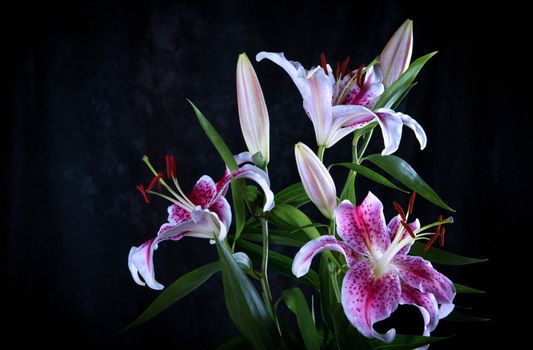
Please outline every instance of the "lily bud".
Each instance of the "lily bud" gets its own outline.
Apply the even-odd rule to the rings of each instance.
[[[382,52],[380,56],[380,66],[383,73],[383,83],[386,90],[406,71],[409,66],[412,54],[413,40],[413,21],[408,19],[397,30],[389,40]]]
[[[337,203],[336,192],[336,188],[333,179],[324,165],[311,149],[303,143],[298,143],[295,147],[295,154],[298,171],[304,187],[305,191],[313,203],[314,203],[324,216],[330,219],[333,218],[333,214]]]
[[[269,158],[269,121],[268,112],[263,95],[262,90],[255,72],[251,63],[246,54],[242,52],[239,56],[237,64],[236,76],[237,86],[237,97],[240,123],[243,136],[248,149],[252,155],[260,154],[263,162],[260,166],[268,164]]]

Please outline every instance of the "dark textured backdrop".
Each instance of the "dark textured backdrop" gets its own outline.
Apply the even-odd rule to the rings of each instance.
[[[497,286],[506,279],[503,258],[494,247],[515,221],[506,217],[516,194],[526,192],[524,182],[518,180],[525,166],[509,153],[530,147],[531,141],[520,137],[515,127],[525,113],[514,114],[515,101],[510,89],[514,73],[513,58],[506,50],[514,19],[500,8],[467,11],[456,5],[417,5],[389,1],[308,3],[293,7],[267,2],[155,2],[151,4],[90,2],[76,5],[25,4],[3,9],[4,58],[8,58],[2,80],[7,83],[7,126],[3,140],[7,154],[4,186],[8,211],[4,213],[7,303],[9,331],[25,334],[18,341],[39,340],[43,342],[68,343],[66,333],[85,344],[146,345],[155,341],[169,348],[196,342],[203,349],[236,332],[226,315],[218,276],[149,324],[112,340],[108,338],[140,313],[158,293],[133,284],[126,263],[129,248],[150,238],[165,218],[165,203],[157,202],[147,207],[133,187],[151,177],[140,160],[143,153],[162,163],[164,154],[171,152],[177,156],[180,180],[186,189],[204,172],[218,178],[224,167],[198,125],[185,98],[192,99],[220,131],[234,152],[245,150],[237,119],[234,72],[238,53],[245,51],[252,57],[260,50],[282,51],[307,66],[317,64],[320,51],[338,61],[349,54],[355,62],[368,62],[379,52],[389,36],[407,18],[414,19],[415,41],[414,57],[439,49],[439,53],[423,70],[402,111],[416,117],[430,137],[427,149],[420,153],[411,131],[406,131],[398,155],[408,159],[433,187],[457,210],[456,222],[448,231],[448,250],[480,257],[491,257],[489,264],[445,270],[455,280],[489,291],[489,295],[458,297],[457,304],[475,307],[478,314],[494,318],[493,326],[500,321],[501,298]],[[274,191],[296,180],[292,146],[297,141],[315,144],[311,124],[305,116],[297,90],[283,71],[272,63],[255,64],[269,108],[272,130],[271,174]],[[204,241],[190,239],[162,245],[156,256],[157,278],[166,285],[191,268],[216,259],[216,251]],[[459,334],[443,348],[473,340],[487,342],[493,338],[490,324],[450,325],[443,322],[436,335]],[[348,140],[327,152],[327,161],[348,159]],[[440,211],[420,199],[417,213],[428,221]],[[387,189],[370,186],[390,203],[395,193]],[[377,133],[371,150],[379,151],[383,143]],[[273,276],[277,284],[288,280]]]

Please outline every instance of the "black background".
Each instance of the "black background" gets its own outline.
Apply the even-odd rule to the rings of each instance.
[[[322,51],[333,61],[349,55],[356,64],[370,62],[405,18],[414,19],[414,58],[435,50],[440,51],[421,72],[417,85],[400,109],[416,118],[428,133],[428,147],[420,152],[411,131],[405,131],[398,155],[408,160],[456,211],[456,223],[447,230],[447,250],[491,259],[482,265],[443,269],[453,280],[489,291],[485,296],[458,296],[457,305],[474,307],[473,313],[494,319],[485,324],[453,324],[442,322],[435,335],[457,335],[438,349],[469,343],[488,344],[502,333],[508,303],[501,290],[521,290],[511,281],[505,263],[508,250],[517,248],[526,225],[518,231],[526,187],[525,165],[532,141],[524,137],[529,113],[517,93],[522,89],[513,79],[522,80],[530,64],[519,44],[512,42],[521,35],[520,9],[505,6],[465,9],[458,3],[421,4],[394,1],[310,2],[291,6],[269,2],[164,2],[151,2],[93,2],[32,4],[23,2],[3,9],[4,82],[6,86],[7,125],[3,141],[6,150],[4,236],[7,297],[4,301],[10,333],[22,344],[38,338],[41,343],[123,345],[138,347],[156,343],[166,348],[211,347],[220,339],[237,334],[225,311],[219,276],[214,278],[171,309],[139,329],[113,339],[109,338],[143,311],[158,293],[133,284],[126,263],[129,248],[150,238],[166,217],[164,201],[146,207],[134,187],[138,183],[147,183],[151,176],[139,159],[145,153],[162,166],[165,153],[176,154],[181,184],[187,189],[205,172],[216,178],[223,173],[223,165],[197,123],[185,99],[190,97],[213,123],[235,153],[245,149],[238,124],[234,78],[237,55],[245,50],[252,58],[260,50],[279,51],[309,67],[316,64]],[[254,64],[262,84],[271,119],[271,181],[275,191],[297,180],[292,147],[298,140],[314,146],[313,130],[302,109],[299,94],[284,71],[267,61]],[[158,280],[167,285],[186,271],[216,259],[216,250],[204,241],[190,239],[162,245],[155,258]],[[361,181],[357,190],[360,197],[370,188],[387,202],[407,199],[393,191]],[[326,153],[327,163],[349,158],[349,137]],[[442,211],[421,199],[416,212],[426,223]],[[383,144],[378,132],[370,151],[379,152]],[[271,283],[288,287],[288,279],[274,275]],[[395,325],[399,330],[406,329],[400,317]]]

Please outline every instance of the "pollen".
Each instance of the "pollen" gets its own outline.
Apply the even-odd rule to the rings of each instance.
[[[326,58],[324,53],[321,53],[320,56],[322,69],[323,69],[325,74],[328,75],[327,66]]]
[[[150,204],[150,202],[148,196],[144,187],[144,185],[140,184],[136,186],[136,188],[141,194],[146,204]]]
[[[150,191],[156,186],[154,185],[159,184],[159,180],[163,177],[163,173],[162,172],[158,172],[158,173],[153,179],[150,183],[148,187],[147,186],[147,191]]]
[[[402,208],[398,202],[394,201],[392,203],[395,209],[398,213],[403,221],[407,220],[406,219],[406,215],[404,209]]]
[[[416,238],[416,237],[411,227],[404,221],[400,221],[401,224],[409,234],[412,238]]]
[[[173,155],[166,155],[165,158],[167,170],[167,175],[168,179],[171,179],[175,177],[176,171],[176,163],[175,159]]]
[[[412,192],[410,197],[408,209],[408,214],[411,215],[413,211],[415,198],[416,198],[416,192]],[[442,220],[442,216],[440,220],[439,218],[439,221]]]

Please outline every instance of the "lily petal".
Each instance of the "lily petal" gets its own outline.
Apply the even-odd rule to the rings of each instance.
[[[402,128],[404,124],[415,132],[415,135],[420,144],[422,150],[425,148],[427,141],[427,137],[422,127],[412,118],[400,112],[396,112],[387,108],[381,108],[375,111],[381,128],[385,147],[381,155],[389,155],[395,152],[399,146],[402,134]]]
[[[328,139],[326,143],[326,147],[331,147],[344,137],[355,130],[363,127],[377,119],[376,115],[368,109],[359,105],[337,105],[332,107],[332,127]]]
[[[383,254],[390,244],[389,234],[386,226],[383,211],[383,206],[381,202],[376,196],[369,192],[364,201],[358,206],[354,206],[347,200],[342,201],[335,211],[335,215],[337,226],[337,231],[340,237],[362,255],[370,256],[377,252]]]
[[[349,266],[352,267],[360,260],[360,256],[344,242],[338,241],[334,236],[325,235],[308,242],[300,249],[293,260],[292,269],[292,273],[298,278],[308,273],[313,258],[319,253],[325,250],[331,250],[339,252],[344,255]]]
[[[269,119],[268,112],[261,87],[256,74],[250,61],[244,52],[238,58],[236,77],[237,83],[237,97],[240,125],[247,147],[251,154],[261,153],[265,162],[268,163],[269,159]]]
[[[163,289],[163,285],[156,281],[153,262],[153,252],[157,249],[160,242],[167,240],[172,240],[176,241],[186,236],[192,237],[212,239],[216,234],[222,241],[227,233],[227,228],[219,219],[216,215],[207,210],[203,210],[198,208],[193,210],[191,220],[186,221],[160,233],[157,237],[146,242],[140,246],[131,248],[128,258],[128,265],[133,278],[136,283],[140,285],[146,285],[153,289],[159,290]],[[139,274],[144,280],[144,282],[140,279]]]
[[[401,287],[402,289],[400,301],[401,305],[407,304],[417,306],[423,316],[424,324],[423,336],[429,336],[432,331],[436,328],[439,320],[439,315],[438,304],[433,294],[429,293],[423,293],[416,289],[402,282]]]
[[[445,276],[437,271],[432,267],[431,263],[420,257],[412,256],[403,256],[397,255],[393,261],[394,264],[399,270],[400,277],[403,283],[408,285],[424,293],[432,293],[439,304],[451,304],[456,294],[454,284]],[[452,306],[448,306],[444,309],[448,310]]]
[[[163,224],[158,231],[158,235],[163,232],[183,222],[191,219],[190,212],[180,207],[175,204],[171,204],[167,209],[168,215],[167,223]]]
[[[367,260],[363,260],[348,271],[344,279],[342,287],[342,303],[344,311],[348,319],[364,336],[369,337],[376,338],[388,343],[394,339],[396,333],[394,329],[390,329],[386,334],[380,334],[374,330],[373,324],[389,317],[392,312],[396,309],[399,303],[401,294],[400,281],[398,275],[392,271],[375,278],[371,264]]]
[[[287,60],[283,53],[261,52],[256,55],[257,62],[265,58],[277,64],[287,72],[299,90],[303,100],[303,106],[312,122],[314,127],[317,143],[320,146],[326,146],[326,142],[330,131],[332,120],[332,97],[333,91],[331,82],[329,77],[320,66],[315,67],[307,72],[300,63]]]
[[[382,80],[382,76],[380,68],[377,66],[370,66],[366,72],[363,87],[361,88],[354,83],[342,104],[359,105],[366,107],[372,108],[383,93],[385,89]]]
[[[228,202],[225,197],[221,197],[211,205],[209,209],[210,210],[217,214],[221,222],[228,228],[231,226],[232,218],[231,208]]]
[[[298,171],[305,191],[311,200],[326,218],[331,219],[337,203],[336,190],[335,184],[329,172],[324,165],[316,155],[309,147],[302,143],[295,144],[295,156]]]
[[[399,214],[390,221],[388,225],[388,229],[391,241],[393,241],[399,231],[401,218]],[[414,242],[414,240],[408,244],[401,249],[397,254],[401,255],[405,255],[409,252],[410,248]],[[420,228],[420,223],[417,218],[416,220],[408,224],[411,229],[414,232]],[[402,235],[398,240],[402,240],[410,235],[406,230],[402,229]]]
[[[270,188],[270,181],[267,173],[255,166],[249,164],[245,164],[245,165],[238,169],[232,173],[232,178],[235,179],[246,178],[252,180],[258,184],[262,189],[264,193],[265,197],[265,201],[263,211],[271,211],[275,204],[274,201],[274,195]]]
[[[196,183],[188,197],[191,201],[193,203],[202,207],[203,208],[207,208],[212,202],[215,198],[217,194],[217,188],[215,183],[210,176],[204,175]]]
[[[409,66],[411,58],[413,45],[413,23],[411,20],[407,20],[397,30],[389,40],[382,52],[380,56],[380,65],[384,73],[384,84],[387,89],[406,71]]]

